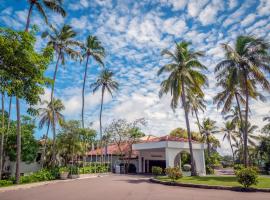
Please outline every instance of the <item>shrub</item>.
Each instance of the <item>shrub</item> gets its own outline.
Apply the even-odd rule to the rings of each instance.
[[[40,169],[42,170],[33,173],[29,175],[23,176],[20,177],[20,182],[21,184],[28,183],[43,181],[47,181],[56,179],[56,178],[52,172],[51,170],[45,169]]]
[[[165,171],[166,175],[173,181],[174,181],[182,177],[182,172],[181,172],[179,167],[168,167],[170,168],[166,168]]]
[[[235,172],[236,171],[239,170],[244,169],[244,165],[242,164],[235,164],[233,168]]]
[[[189,164],[184,164],[183,167],[183,171],[191,171],[191,165]]]
[[[0,180],[0,187],[12,185],[13,183],[13,181],[9,180]]]
[[[206,174],[210,175],[215,173],[214,170],[214,168],[208,165],[206,167]]]
[[[152,166],[152,174],[155,176],[161,175],[163,173],[163,169],[160,167],[156,166]]]
[[[67,167],[60,167],[59,169],[59,173],[66,173],[70,171],[71,170]]]
[[[244,168],[236,171],[236,173],[237,181],[246,188],[250,187],[252,185],[256,185],[258,182],[258,175],[256,171],[251,167],[247,167],[249,168]]]
[[[73,166],[69,167],[69,174],[74,175],[78,175],[79,173],[79,168],[76,166]]]

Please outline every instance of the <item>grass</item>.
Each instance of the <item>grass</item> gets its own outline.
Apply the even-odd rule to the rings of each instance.
[[[198,176],[194,177],[182,177],[182,178],[177,180],[176,182],[183,183],[199,184],[203,185],[220,186],[241,186],[237,181],[235,176],[203,176],[201,177]],[[270,177],[259,176],[258,181],[259,181],[257,185],[253,185],[252,187],[257,188],[270,188]],[[163,176],[161,176],[156,178],[159,180],[164,181],[170,181],[172,180],[167,177]]]

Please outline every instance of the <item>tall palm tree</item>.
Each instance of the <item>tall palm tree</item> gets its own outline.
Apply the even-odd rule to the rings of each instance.
[[[223,44],[222,46],[225,52],[226,60],[222,61],[222,64],[218,65],[215,70],[220,72],[220,74],[228,69],[235,69],[237,72],[237,79],[239,86],[243,92],[245,99],[245,115],[243,120],[244,124],[243,124],[244,156],[244,163],[246,167],[248,164],[248,151],[247,147],[248,139],[248,124],[249,102],[249,97],[255,97],[256,87],[259,86],[266,91],[270,91],[270,84],[267,79],[267,75],[266,74],[270,73],[270,68],[269,64],[270,58],[268,50],[269,50],[269,44],[265,40],[261,38],[257,38],[250,36],[238,36],[235,43],[235,47],[232,47],[228,44]]]
[[[229,142],[232,153],[233,159],[233,163],[235,160],[235,156],[232,143],[232,140],[236,140],[236,133],[237,135],[236,127],[235,123],[232,121],[228,121],[225,123],[225,127],[221,129],[221,133],[222,132],[224,133],[223,140],[224,141],[225,139]]]
[[[198,57],[203,56],[203,53],[194,51],[189,48],[190,43],[185,42],[176,43],[175,53],[166,49],[162,51],[161,55],[166,55],[171,59],[171,63],[162,66],[158,72],[158,76],[159,75],[165,72],[169,73],[168,78],[161,82],[160,97],[169,92],[172,94],[171,107],[174,111],[178,104],[178,102],[181,98],[182,105],[184,109],[185,114],[185,118],[188,135],[189,144],[189,148],[191,157],[192,175],[196,175],[196,170],[193,153],[192,144],[192,140],[188,112],[189,114],[187,103],[187,96],[186,92],[196,91],[193,93],[203,93],[201,87],[207,83],[207,78],[201,71],[207,69],[198,59]]]
[[[55,27],[51,26],[51,29],[52,33],[46,32],[43,33],[42,36],[44,38],[48,37],[49,39],[48,46],[52,46],[54,49],[57,55],[57,59],[54,72],[52,85],[51,94],[51,102],[53,101],[54,95],[55,82],[60,60],[63,65],[65,64],[65,55],[67,55],[74,59],[78,58],[81,54],[77,51],[73,49],[82,46],[82,44],[76,40],[75,41],[76,34],[73,30],[71,26],[67,25],[63,25],[63,27],[59,30],[58,31]],[[55,148],[56,143],[56,130],[54,122],[56,120],[52,120],[53,138],[53,153],[52,158],[54,163],[56,154]],[[54,106],[52,103],[52,109],[54,113]],[[55,114],[51,116],[54,118]]]
[[[30,24],[30,19],[34,6],[36,6],[39,12],[40,12],[44,19],[48,25],[48,21],[46,12],[44,9],[44,7],[62,15],[62,16],[66,16],[65,10],[62,7],[62,0],[27,0],[30,5],[28,12],[27,20],[26,23],[25,32],[28,32]],[[16,97],[16,106],[17,126],[17,131],[16,129],[17,135],[17,143],[16,162],[16,183],[19,184],[20,175],[20,171],[21,151],[21,131],[20,112],[20,102],[18,97]]]
[[[270,134],[270,116],[267,116],[263,118],[263,121],[267,121],[268,123],[263,126],[262,131],[262,132],[266,134]]]
[[[187,102],[188,110],[192,112],[190,113],[193,115],[195,115],[197,122],[198,128],[201,135],[201,125],[199,120],[198,113],[200,111],[204,112],[205,108],[206,110],[206,104],[205,106],[206,101],[204,99],[204,95],[199,94],[195,94],[191,91],[192,92],[188,92],[187,97]]]
[[[42,102],[43,105],[47,105],[46,106],[38,109],[39,115],[40,116],[39,127],[41,129],[45,126],[47,126],[47,129],[46,134],[44,138],[43,149],[41,159],[41,166],[43,167],[44,162],[46,153],[47,142],[49,130],[53,120],[54,120],[54,124],[59,124],[61,127],[62,123],[63,125],[64,117],[61,112],[66,108],[64,106],[60,99],[53,99],[53,102],[50,102],[46,100]],[[53,113],[54,113],[55,116],[53,118]],[[52,107],[52,103],[54,104]],[[54,108],[54,112],[53,112],[53,108]]]
[[[27,18],[26,29],[24,30],[28,31],[30,24],[30,19],[32,12],[32,11],[34,7],[35,6],[40,14],[41,14],[45,21],[47,25],[48,23],[48,19],[47,14],[45,8],[46,8],[60,14],[64,17],[66,16],[66,13],[62,6],[62,4],[63,0],[28,0],[28,2],[30,5],[28,12]]]
[[[201,128],[202,133],[203,137],[206,139],[207,147],[207,151],[209,157],[210,155],[210,136],[220,131],[217,130],[216,121],[209,119],[211,118],[207,118],[203,120]]]
[[[100,114],[99,118],[100,124],[100,139],[104,138],[103,137],[102,130],[102,115],[103,107],[104,95],[106,91],[110,93],[112,97],[112,95],[114,91],[118,90],[119,85],[113,78],[114,73],[112,72],[108,69],[103,69],[105,70],[102,70],[96,82],[92,83],[89,87],[93,89],[93,93],[97,92],[100,88],[101,90],[101,99]]]
[[[87,38],[85,45],[83,47],[84,52],[83,53],[83,58],[86,58],[86,63],[85,68],[83,85],[82,94],[82,126],[84,129],[84,110],[85,94],[85,90],[86,80],[87,76],[88,64],[90,57],[94,57],[92,58],[101,65],[103,66],[104,65],[103,60],[105,55],[105,51],[101,44],[101,43],[96,36],[92,36],[90,34]]]

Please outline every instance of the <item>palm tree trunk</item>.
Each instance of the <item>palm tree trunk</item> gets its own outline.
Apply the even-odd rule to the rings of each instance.
[[[16,97],[16,105],[17,121],[17,146],[16,151],[17,149],[16,156],[16,184],[19,184],[20,178],[20,170],[21,154],[21,129],[20,112],[20,104],[19,99],[20,98]]]
[[[0,181],[2,177],[2,169],[3,165],[4,153],[3,155],[4,142],[5,136],[4,138],[5,122],[5,115],[4,100],[4,93],[2,93],[2,125],[1,136],[0,151]]]
[[[195,110],[195,114],[198,125],[198,128],[201,135],[202,135],[200,122],[198,116],[197,110]]]
[[[248,118],[249,102],[249,95],[247,81],[247,71],[245,74],[245,83],[246,89],[245,94],[246,92],[246,97],[245,114],[245,126],[244,130],[245,129],[243,137],[244,141],[244,166],[247,167],[248,165],[248,151],[247,146],[248,130]]]
[[[232,144],[231,139],[230,137],[229,141],[232,153],[233,160],[233,164],[235,161],[235,157]]]
[[[103,106],[104,96],[105,88],[103,85],[102,90],[102,95],[101,99],[100,114],[99,118],[100,124],[100,139],[101,143],[100,147],[102,152],[101,153],[101,157],[103,161],[103,148],[102,135],[103,137],[102,132],[102,116]]]
[[[41,167],[43,168],[44,165],[46,152],[47,144],[48,135],[50,126],[50,122],[49,121],[47,128],[45,139],[42,153],[41,158]]]
[[[85,88],[87,73],[88,67],[89,55],[87,55],[86,65],[85,68],[84,79],[83,83],[82,96],[82,126],[84,129],[84,109],[85,95]]]
[[[196,170],[196,166],[194,160],[192,145],[192,139],[191,134],[189,121],[188,114],[188,110],[186,104],[186,98],[185,93],[184,82],[182,82],[182,94],[181,94],[183,106],[184,107],[185,117],[186,124],[188,135],[189,146],[191,162],[191,176],[195,176],[197,175]]]
[[[9,133],[10,123],[11,110],[12,104],[12,96],[10,96],[9,104],[8,117],[7,125],[6,134],[7,134]],[[3,151],[3,158],[5,158],[6,154],[5,149],[5,145],[7,141],[7,137],[6,136],[4,140]],[[3,171],[3,167],[5,166],[5,159],[3,159],[2,168],[1,168]]]
[[[51,94],[51,99],[52,115],[52,123],[53,137],[52,154],[52,163],[53,167],[55,165],[56,157],[56,152],[55,148],[56,144],[56,132],[55,117],[54,102],[53,104],[54,94],[54,90],[56,77],[58,69],[60,59],[61,55],[61,49],[58,54],[58,56],[55,68],[53,79]]]
[[[210,156],[210,144],[209,135],[207,132],[206,136],[207,142],[207,152],[209,158]]]
[[[34,4],[32,3],[30,3],[30,7],[28,11],[27,21],[26,25],[25,32],[29,32],[28,31],[30,24],[30,18]]]

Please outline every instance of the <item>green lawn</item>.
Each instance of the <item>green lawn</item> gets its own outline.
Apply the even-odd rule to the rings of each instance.
[[[175,182],[185,183],[202,184],[206,185],[221,186],[241,186],[237,181],[235,176],[205,176],[199,177],[183,177]],[[258,184],[256,186],[252,186],[252,187],[257,188],[270,188],[270,177],[265,177],[261,176],[260,175]],[[169,181],[171,180],[167,177],[163,176],[161,177],[161,176],[156,178],[159,180],[164,181]]]

